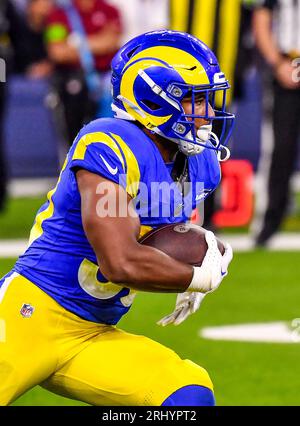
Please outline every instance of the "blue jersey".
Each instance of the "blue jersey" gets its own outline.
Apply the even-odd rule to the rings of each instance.
[[[118,119],[99,119],[85,126],[78,135],[68,154],[56,186],[47,196],[48,200],[38,212],[31,233],[29,247],[16,263],[14,270],[30,280],[69,311],[87,320],[112,325],[116,324],[129,309],[135,295],[135,291],[107,281],[98,268],[96,255],[85,234],[82,223],[81,210],[81,200],[76,179],[76,169],[81,168],[102,176],[123,186],[135,202],[136,209],[140,217],[141,225],[141,233],[163,224],[183,222],[187,220],[198,203],[204,199],[207,194],[215,189],[220,180],[220,168],[215,151],[206,149],[200,154],[188,159],[190,189],[186,196],[174,183],[170,174],[170,167],[165,164],[157,147],[151,139],[134,123]],[[173,186],[171,191],[160,190],[167,183]]]

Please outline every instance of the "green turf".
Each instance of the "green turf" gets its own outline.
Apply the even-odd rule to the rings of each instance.
[[[28,392],[12,404],[15,406],[73,406],[86,405],[86,404],[73,400],[66,398],[61,397],[49,392],[38,386]]]
[[[46,195],[42,197],[30,198],[24,198],[10,199],[7,204],[5,211],[0,213],[0,239],[11,238],[28,238],[30,230],[33,224],[36,213],[41,206],[45,203],[46,199]]]
[[[290,322],[295,318],[300,317],[300,273],[298,253],[257,251],[257,252],[236,254],[228,276],[218,291],[208,296],[199,311],[178,327],[171,326],[164,328],[155,325],[156,321],[169,312],[173,307],[175,296],[143,293],[138,295],[130,312],[120,323],[121,327],[133,333],[144,334],[172,348],[184,358],[189,358],[203,366],[208,370],[214,382],[217,401],[219,405],[300,405],[299,387],[300,383],[300,345],[268,344],[210,341],[198,337],[199,329],[206,326],[272,321],[285,321]],[[18,405],[55,405],[78,404],[77,402],[63,399],[36,387],[14,403]],[[0,274],[7,272],[13,263],[13,260],[0,260]]]

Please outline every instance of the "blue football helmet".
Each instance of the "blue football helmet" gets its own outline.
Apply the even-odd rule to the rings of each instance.
[[[138,121],[150,131],[178,144],[181,151],[187,155],[194,155],[199,153],[205,148],[221,151],[226,145],[232,132],[234,121],[234,115],[226,111],[226,93],[230,86],[221,70],[214,54],[205,44],[193,36],[182,32],[165,30],[148,32],[133,39],[123,46],[115,56],[112,62],[113,110],[117,118]],[[195,115],[195,103],[200,94],[206,101],[205,115]],[[184,97],[191,99],[192,107],[192,114],[186,114],[181,104]],[[212,130],[212,126],[215,120],[221,120],[221,133],[219,138]],[[209,124],[201,127],[197,130],[195,123],[196,118],[205,119]],[[222,106],[218,111],[215,106],[216,97]]]

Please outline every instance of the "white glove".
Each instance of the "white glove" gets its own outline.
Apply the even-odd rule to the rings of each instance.
[[[177,295],[175,310],[170,314],[166,316],[156,323],[159,325],[164,326],[171,324],[178,325],[182,323],[187,317],[195,312],[199,309],[201,303],[205,296],[206,295],[199,292],[184,292]]]
[[[205,295],[216,290],[219,286],[224,277],[228,274],[228,267],[233,257],[232,247],[228,244],[225,244],[225,251],[223,256],[218,249],[216,237],[211,231],[206,231],[205,236],[208,245],[208,249],[203,261],[201,267],[194,267],[194,275],[191,283],[185,292],[177,295],[175,310],[170,314],[158,321],[157,324],[163,326],[171,324],[178,325],[184,321],[187,317],[198,310]]]
[[[193,278],[187,290],[189,292],[195,292],[206,293],[214,291],[218,288],[222,280],[228,273],[228,267],[233,257],[232,247],[228,244],[225,244],[225,252],[223,256],[218,249],[217,240],[215,236],[210,230],[205,233],[205,238],[208,245],[208,249],[201,266],[199,267],[194,267],[194,273]]]

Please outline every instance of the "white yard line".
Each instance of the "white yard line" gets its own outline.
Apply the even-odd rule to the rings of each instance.
[[[281,233],[274,237],[270,244],[269,251],[300,251],[300,233]],[[23,253],[26,249],[28,244],[28,240],[0,240],[0,258],[4,258],[17,257]],[[253,240],[251,236],[247,235],[241,235],[221,234],[219,237],[221,240],[230,243],[232,247],[235,252],[244,252],[253,250]]]
[[[27,197],[33,197],[42,196],[48,193],[48,191],[55,187],[56,181],[58,179],[52,178],[37,178],[35,179],[13,179],[9,182],[8,187],[9,194],[12,198]]]
[[[12,258],[17,257],[23,253],[26,249],[28,245],[28,240],[0,240],[0,258]]]
[[[198,335],[204,339],[220,341],[237,341],[242,342],[265,343],[272,343],[299,344],[300,340],[299,328],[300,324],[300,319],[295,319],[289,323],[287,322],[260,323],[246,324],[239,324],[227,326],[211,327],[207,327],[199,330]]]
[[[300,233],[281,233],[276,235],[271,239],[269,244],[268,249],[272,251],[296,251],[300,250]],[[232,245],[234,251],[249,251],[253,250],[254,246],[254,241],[252,236],[248,234],[242,235],[220,234],[220,239],[227,242]]]

